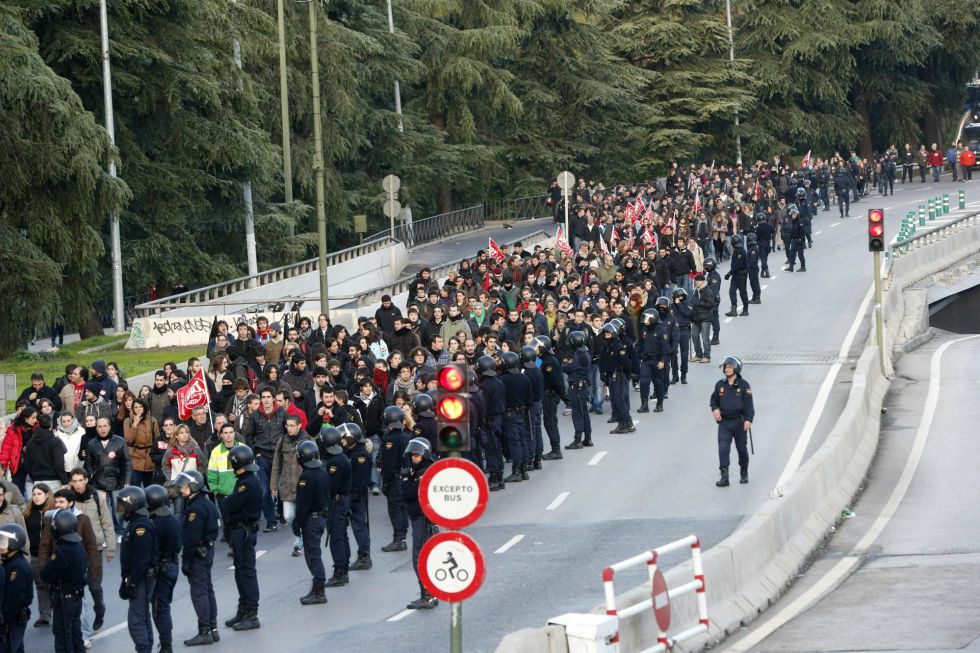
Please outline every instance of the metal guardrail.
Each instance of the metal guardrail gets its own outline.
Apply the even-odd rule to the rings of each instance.
[[[197,304],[216,300],[229,295],[262,285],[288,279],[318,270],[318,257],[261,272],[254,276],[245,276],[173,295],[135,306],[134,312],[136,317],[150,317],[186,304]],[[338,264],[394,245],[396,241],[387,235],[328,255],[327,266]],[[250,303],[247,299],[240,303]]]
[[[954,234],[962,229],[975,226],[980,220],[980,212],[972,212],[936,228],[916,235],[905,240],[893,242],[888,246],[886,259],[882,262],[881,276],[886,277],[890,274],[893,263],[904,255],[925,246],[929,245]]]
[[[496,200],[485,203],[487,220],[518,220],[531,219],[550,216],[554,210],[545,204],[548,194],[537,195],[517,198]]]
[[[421,245],[435,241],[442,238],[482,228],[484,224],[484,207],[482,204],[433,216],[407,224],[403,223],[396,225],[395,232],[396,238],[405,244],[408,249],[412,249]]]

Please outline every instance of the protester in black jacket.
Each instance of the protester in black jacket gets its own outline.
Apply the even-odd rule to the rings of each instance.
[[[42,413],[38,415],[38,426],[31,437],[26,443],[25,450],[25,467],[32,480],[36,483],[44,482],[50,486],[59,486],[68,482],[68,475],[65,469],[65,460],[66,448],[64,442],[52,433],[52,419],[50,415]]]

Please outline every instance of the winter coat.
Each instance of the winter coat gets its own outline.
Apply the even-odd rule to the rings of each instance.
[[[228,461],[228,453],[230,449],[222,442],[212,449],[209,457],[206,476],[209,489],[214,495],[229,496],[234,490],[237,478]],[[231,447],[245,443],[236,440]]]
[[[85,449],[85,468],[90,476],[92,486],[103,491],[113,491],[121,488],[129,484],[132,468],[127,445],[122,437],[111,435],[104,440],[96,437],[89,440]]]
[[[22,426],[16,426],[12,425],[7,428],[5,437],[0,448],[0,466],[10,471],[11,475],[17,474],[19,470],[23,452],[24,435]]]
[[[90,520],[96,541],[100,548],[106,549],[111,555],[115,554],[117,541],[111,511],[105,498],[96,490],[89,487],[84,495],[76,495],[75,505],[76,511],[87,516]]]
[[[389,348],[394,351],[399,351],[406,360],[409,356],[410,352],[415,348],[421,346],[421,340],[409,327],[403,327],[388,337]]]
[[[278,440],[285,435],[285,427],[286,411],[280,407],[276,407],[270,415],[263,412],[263,407],[261,407],[251,414],[247,423],[242,433],[242,437],[246,444],[250,446],[256,454],[272,457]]]
[[[206,462],[202,449],[193,439],[189,439],[187,443],[182,446],[177,442],[167,450],[163,457],[162,464],[162,470],[168,480],[173,479],[179,472],[194,470],[200,472],[206,469]]]
[[[65,468],[65,457],[66,451],[65,444],[48,429],[38,428],[26,444],[25,459],[25,466],[33,481],[56,480],[63,484],[68,482],[69,478]]]
[[[76,419],[84,426],[86,422],[86,417],[90,415],[95,417],[97,420],[101,418],[111,418],[111,406],[101,396],[94,402],[83,401],[78,404],[75,410]]]
[[[297,462],[296,451],[300,441],[314,441],[305,431],[300,430],[296,438],[285,436],[277,443],[274,454],[270,479],[270,486],[273,491],[277,491],[279,499],[283,501],[295,501],[297,485],[303,470],[302,466]]]
[[[145,414],[135,427],[132,423],[132,417],[127,417],[124,423],[124,440],[128,446],[133,470],[143,472],[152,472],[154,468],[151,453],[160,430],[157,421],[152,417]]]
[[[65,444],[66,452],[64,457],[65,461],[65,470],[70,473],[74,469],[80,466],[80,460],[79,456],[82,440],[86,430],[73,417],[73,424],[68,429],[64,429],[59,425],[54,434]]]

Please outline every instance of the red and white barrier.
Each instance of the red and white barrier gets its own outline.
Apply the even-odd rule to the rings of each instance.
[[[645,649],[642,653],[659,653],[668,651],[678,642],[706,633],[708,629],[708,619],[700,541],[697,536],[691,535],[604,568],[603,581],[607,616],[615,616],[618,620],[638,614],[646,610],[662,608],[660,597],[652,597],[621,610],[617,610],[614,586],[614,577],[616,573],[641,564],[647,564],[651,587],[657,574],[658,557],[662,555],[689,547],[691,552],[694,574],[693,581],[667,591],[667,598],[671,599],[692,592],[696,592],[699,620],[698,624],[671,637],[658,628],[658,644],[653,647]],[[618,627],[612,642],[619,643]]]

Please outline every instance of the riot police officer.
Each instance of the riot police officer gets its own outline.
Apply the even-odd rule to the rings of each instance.
[[[672,312],[679,333],[678,346],[672,353],[672,368],[677,369],[679,359],[680,377],[680,384],[687,384],[687,377],[690,350],[691,332],[691,322],[693,315],[693,307],[690,302],[687,290],[679,287],[674,290],[672,294],[673,301]]]
[[[758,222],[755,229],[755,233],[761,267],[761,278],[770,278],[768,262],[768,256],[771,251],[775,235],[774,226],[767,221],[763,213],[763,218]]]
[[[599,331],[604,342],[604,354],[600,360],[600,369],[603,380],[609,388],[613,416],[618,426],[610,432],[614,434],[623,434],[636,431],[629,413],[628,396],[628,380],[633,372],[631,358],[624,343],[618,337],[618,331],[615,325],[610,323],[603,326]]]
[[[520,356],[524,369],[524,373],[531,382],[532,389],[531,404],[529,410],[529,421],[530,445],[528,466],[539,471],[542,467],[541,463],[543,452],[542,418],[543,414],[544,377],[537,364],[538,360],[536,349],[530,346],[521,347]]]
[[[496,364],[492,357],[484,355],[477,359],[477,370],[480,380],[480,387],[486,403],[486,415],[485,428],[480,430],[485,440],[486,463],[489,474],[489,491],[505,490],[504,469],[502,450],[503,418],[507,407],[506,390],[502,381],[497,375]]]
[[[836,170],[833,182],[841,219],[849,216],[850,192],[855,188],[855,184],[854,180],[846,166],[842,165]]]
[[[426,470],[433,462],[430,448],[426,440],[419,438],[413,438],[406,447],[404,465],[401,471],[401,491],[412,526],[412,537],[413,541],[412,552],[413,567],[419,580],[420,597],[407,605],[407,609],[432,609],[438,605],[438,600],[431,595],[422,583],[418,571],[418,558],[423,545],[437,530],[425,515],[420,506],[418,496],[420,482]]]
[[[669,334],[670,352],[667,364],[663,370],[665,392],[664,399],[666,399],[669,392],[669,385],[679,383],[677,365],[675,354],[679,348],[680,332],[671,304],[669,297],[661,296],[656,299],[654,305],[659,317],[658,327]]]
[[[159,543],[156,529],[149,517],[147,499],[143,489],[136,486],[129,486],[120,490],[116,498],[116,511],[121,514],[127,525],[121,542],[120,569],[122,580],[119,592],[120,599],[129,600],[128,629],[135,646],[137,653],[151,653],[153,645],[153,632],[149,607],[153,596],[156,577],[156,569],[159,559]]]
[[[668,323],[661,324],[659,312],[655,309],[646,309],[640,317],[644,328],[643,332],[640,373],[641,406],[637,412],[644,413],[649,412],[650,385],[652,381],[654,388],[654,395],[657,401],[654,412],[662,412],[664,399],[666,394],[667,371],[671,349],[671,338]]]
[[[761,256],[756,233],[752,232],[746,235],[746,247],[748,267],[748,274],[749,286],[751,293],[750,304],[761,304],[760,267],[760,262]]]
[[[706,285],[715,295],[717,299],[712,318],[711,345],[719,345],[720,327],[720,317],[719,312],[722,298],[721,293],[721,276],[717,269],[717,262],[715,258],[711,257],[706,257],[703,264],[706,275]]]
[[[15,523],[8,523],[0,527],[0,555],[3,559],[3,581],[0,585],[3,589],[2,617],[4,626],[0,632],[0,649],[5,653],[23,653],[24,649],[23,643],[26,627],[30,618],[34,592],[33,575],[30,564],[25,555],[28,544],[28,537],[24,528]]]
[[[799,216],[799,221],[803,227],[806,243],[805,247],[812,247],[812,220],[814,213],[811,205],[804,196],[799,196],[796,205]]]
[[[370,541],[368,499],[371,481],[371,458],[366,446],[362,429],[356,423],[346,423],[337,428],[342,434],[341,444],[351,465],[351,487],[349,495],[350,508],[348,515],[349,524],[357,545],[357,559],[349,568],[354,571],[369,570],[373,565],[370,555]],[[419,394],[415,399],[426,395]]]
[[[520,357],[514,352],[503,352],[502,357],[503,375],[501,380],[504,386],[506,407],[503,422],[504,433],[508,446],[512,463],[512,475],[504,479],[505,483],[519,482],[523,480],[529,480],[528,467],[529,439],[528,414],[533,395],[532,384],[529,378],[522,373]]]
[[[171,606],[174,590],[179,574],[178,563],[181,546],[181,536],[180,525],[171,508],[167,489],[155,484],[146,487],[144,491],[151,520],[156,531],[158,546],[154,591],[152,597],[152,615],[160,640],[160,653],[172,653],[172,636],[173,624],[171,616]]]
[[[593,446],[592,439],[591,421],[588,408],[590,399],[589,385],[592,374],[592,359],[587,342],[587,334],[583,331],[574,331],[568,335],[568,345],[573,349],[572,356],[563,363],[562,370],[567,376],[569,381],[569,402],[572,412],[572,420],[575,431],[573,442],[567,445],[566,449],[573,450]]]
[[[382,491],[386,498],[389,518],[393,529],[393,538],[391,542],[380,549],[384,552],[405,551],[408,528],[408,520],[399,487],[401,467],[404,451],[411,437],[404,427],[404,412],[398,406],[389,406],[383,411],[382,422],[384,434],[378,459],[378,468],[382,481]]]
[[[739,315],[748,316],[748,297],[747,292],[748,258],[744,246],[743,235],[737,234],[731,237],[733,251],[730,270],[725,276],[726,281],[730,279],[729,288],[729,297],[732,309],[724,315],[734,317]],[[740,314],[737,310],[737,295],[741,297],[743,309]]]
[[[60,653],[85,653],[81,630],[82,601],[86,582],[88,559],[81,543],[81,536],[77,533],[78,519],[69,508],[46,512],[45,519],[50,514],[52,532],[57,539],[54,552],[39,573],[41,580],[50,586],[51,600],[53,611],[53,631],[55,638],[55,652]]]
[[[469,369],[467,373],[467,384],[469,395],[469,413],[471,440],[471,450],[462,455],[482,469],[484,468],[481,456],[482,447],[481,442],[483,438],[486,419],[486,401],[480,389],[478,378],[475,370]]]
[[[327,516],[330,508],[330,479],[320,460],[318,445],[309,440],[298,443],[296,453],[297,461],[303,469],[297,483],[295,521],[302,534],[304,558],[312,577],[312,585],[309,593],[300,599],[301,605],[327,604],[325,592],[326,578],[320,543],[326,527]]]
[[[343,434],[338,427],[325,427],[321,430],[319,438],[321,447],[326,453],[323,463],[330,480],[329,484],[331,504],[327,520],[327,530],[334,571],[326,583],[326,587],[340,587],[349,583],[350,546],[347,528],[352,478],[351,462],[344,454],[342,444]]]
[[[793,273],[797,256],[800,258],[800,272],[806,272],[805,252],[805,231],[804,227],[800,221],[798,208],[791,204],[788,213],[791,218],[789,259],[788,265],[783,270]]]
[[[747,435],[754,419],[754,405],[751,387],[741,376],[742,365],[740,360],[733,356],[727,356],[720,366],[726,378],[717,382],[710,398],[710,405],[714,418],[718,425],[718,436],[720,479],[715,483],[719,487],[727,487],[729,483],[730,452],[732,440],[735,441],[741,473],[740,484],[748,483],[748,473],[749,457],[747,446]]]
[[[192,638],[184,641],[184,646],[206,645],[220,641],[220,635],[217,629],[217,609],[212,580],[212,570],[214,558],[214,543],[219,537],[219,515],[217,507],[208,497],[203,476],[196,469],[180,473],[174,481],[174,486],[185,500],[181,537],[182,550],[181,571],[188,581],[191,601],[198,621],[198,634]]]
[[[830,211],[829,190],[830,177],[829,166],[825,163],[821,165],[817,175],[817,183],[819,191],[819,197],[824,207],[824,211]]]
[[[542,460],[558,460],[562,458],[557,416],[559,402],[563,400],[568,403],[560,362],[552,350],[551,338],[545,336],[538,336],[535,341],[541,363],[540,369],[543,377],[542,413],[544,429],[548,436],[551,451],[540,456]],[[541,448],[539,454],[543,452],[543,440]]]
[[[239,597],[235,616],[225,621],[225,625],[237,631],[256,629],[261,626],[257,616],[260,595],[256,569],[256,545],[263,498],[262,486],[256,474],[259,469],[251,448],[246,445],[236,445],[228,453],[229,462],[237,478],[233,491],[222,503],[221,508],[226,536],[233,552],[234,574]]]
[[[424,437],[430,444],[430,448],[436,440],[437,432],[437,425],[435,419],[434,404],[433,399],[430,395],[423,393],[418,393],[413,399],[412,406],[415,417],[414,437]]]

